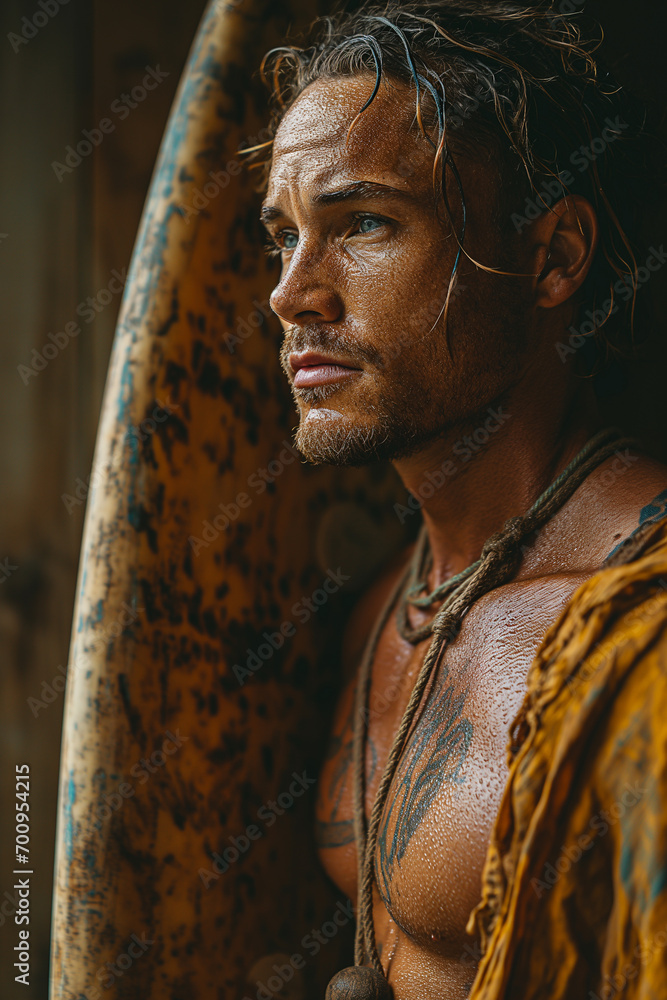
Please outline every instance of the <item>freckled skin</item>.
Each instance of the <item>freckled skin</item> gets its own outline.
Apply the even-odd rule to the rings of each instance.
[[[297,444],[313,461],[333,460],[317,448],[325,431],[347,438],[374,431],[377,438],[389,437],[388,448],[378,450],[379,457],[393,457],[441,431],[470,417],[511,383],[518,371],[517,347],[524,334],[501,318],[504,311],[515,317],[520,290],[477,273],[475,295],[486,298],[487,328],[478,328],[474,298],[461,293],[449,335],[456,362],[453,368],[441,322],[432,329],[443,306],[457,249],[456,239],[440,205],[438,218],[433,190],[431,146],[412,123],[415,111],[409,95],[384,88],[345,142],[354,113],[371,93],[369,78],[326,85],[315,84],[300,98],[278,129],[266,203],[282,208],[286,216],[272,225],[273,231],[298,232],[298,247],[283,252],[284,276],[271,297],[272,308],[295,329],[286,339],[283,357],[302,346],[339,346],[354,360],[369,349],[373,353],[358,379],[335,392],[335,407],[322,419],[325,406],[310,407],[306,393],[296,397],[303,418]],[[361,178],[397,188],[400,193],[391,198],[335,205],[313,212],[312,197],[322,190],[333,190]],[[493,197],[480,173],[479,186],[486,194],[468,218],[470,253],[479,252],[492,264],[499,254],[489,240],[484,220],[493,207]],[[364,209],[392,220],[366,233],[355,231],[354,213]],[[357,454],[362,465],[368,461],[368,445],[365,439]],[[469,268],[462,267],[461,284],[467,286]],[[475,163],[470,169],[473,179],[479,170]]]
[[[285,115],[277,133],[265,205],[274,211],[267,228],[282,250],[282,276],[270,300],[286,331],[281,360],[293,386],[289,353],[308,349],[330,354],[358,371],[342,383],[294,392],[300,420],[296,443],[310,461],[357,465],[380,457],[392,459],[407,488],[417,493],[428,472],[455,458],[456,473],[423,504],[433,557],[429,588],[476,560],[484,542],[509,517],[524,512],[600,426],[588,381],[576,379],[554,349],[575,317],[576,296],[588,272],[597,244],[597,220],[584,199],[561,202],[518,236],[502,217],[496,225],[498,160],[487,153],[457,157],[469,207],[466,249],[476,261],[523,275],[505,277],[487,273],[464,258],[446,329],[439,315],[458,248],[451,225],[433,200],[431,148],[414,124],[414,95],[403,84],[384,85],[345,143],[349,126],[372,90],[369,76],[311,84]],[[380,830],[374,915],[382,962],[398,1000],[459,999],[468,995],[478,960],[477,942],[465,932],[468,915],[479,899],[483,861],[507,776],[505,757],[509,726],[522,702],[528,667],[543,637],[577,587],[598,570],[609,552],[638,526],[640,511],[667,487],[667,469],[633,449],[623,458],[612,456],[590,476],[529,547],[514,581],[487,594],[469,611],[425,697],[390,793]],[[374,620],[410,553],[405,551],[381,576],[356,607],[345,634],[343,665],[346,680],[333,727],[331,750],[320,775],[317,833],[323,866],[343,892],[356,901],[357,873],[352,824],[351,711],[360,656]],[[412,647],[399,636],[392,614],[383,631],[373,665],[367,754],[367,815],[429,641]],[[463,460],[455,443],[482,426],[490,408],[500,407],[506,418],[474,456]],[[317,197],[361,181],[395,187],[401,192],[319,205]],[[411,612],[414,625],[426,619]]]

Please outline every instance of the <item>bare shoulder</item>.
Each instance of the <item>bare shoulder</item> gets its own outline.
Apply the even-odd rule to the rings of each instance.
[[[355,605],[349,617],[345,628],[342,647],[343,667],[346,679],[358,665],[371,629],[412,554],[414,545],[410,544],[402,549],[386,563],[378,575],[362,594]]]
[[[587,500],[590,515],[597,522],[597,530],[590,526],[591,534],[600,533],[605,558],[620,544],[647,523],[656,523],[667,515],[667,466],[630,448],[620,450],[592,475]]]
[[[656,523],[667,516],[667,466],[630,447],[620,449],[591,474],[575,493],[569,502],[541,530],[532,556],[526,559],[522,576],[538,576],[564,571],[591,574],[600,569],[604,563],[623,543],[647,523]]]

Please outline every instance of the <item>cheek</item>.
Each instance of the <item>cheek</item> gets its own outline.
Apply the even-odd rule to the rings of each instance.
[[[368,248],[356,251],[346,274],[346,295],[348,310],[361,326],[371,325],[367,332],[372,339],[380,338],[386,330],[394,333],[397,322],[413,336],[426,333],[437,318],[444,304],[453,264],[448,245],[446,253],[442,245],[427,244],[425,240],[422,244],[412,242],[384,251]]]

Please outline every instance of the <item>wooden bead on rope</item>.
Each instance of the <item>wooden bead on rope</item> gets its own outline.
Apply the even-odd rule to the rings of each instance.
[[[329,981],[324,1000],[393,1000],[393,991],[384,975],[370,967],[362,966],[354,966],[343,969]]]

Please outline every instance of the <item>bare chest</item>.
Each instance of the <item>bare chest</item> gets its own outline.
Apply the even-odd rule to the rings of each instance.
[[[459,636],[450,646],[426,692],[396,771],[380,826],[376,856],[377,889],[376,922],[379,941],[400,933],[421,947],[463,963],[471,943],[464,930],[469,914],[480,899],[481,875],[493,824],[507,779],[506,750],[510,726],[523,701],[527,671],[545,634],[584,577],[563,576],[508,585],[486,596],[468,613]],[[321,774],[317,815],[318,841],[322,862],[335,883],[354,901],[357,887],[352,756],[355,678],[341,697],[328,758]],[[367,782],[366,813],[368,817],[388,754],[429,642],[412,647],[398,636],[392,616],[382,635],[375,659],[368,705],[368,737],[365,753]]]

